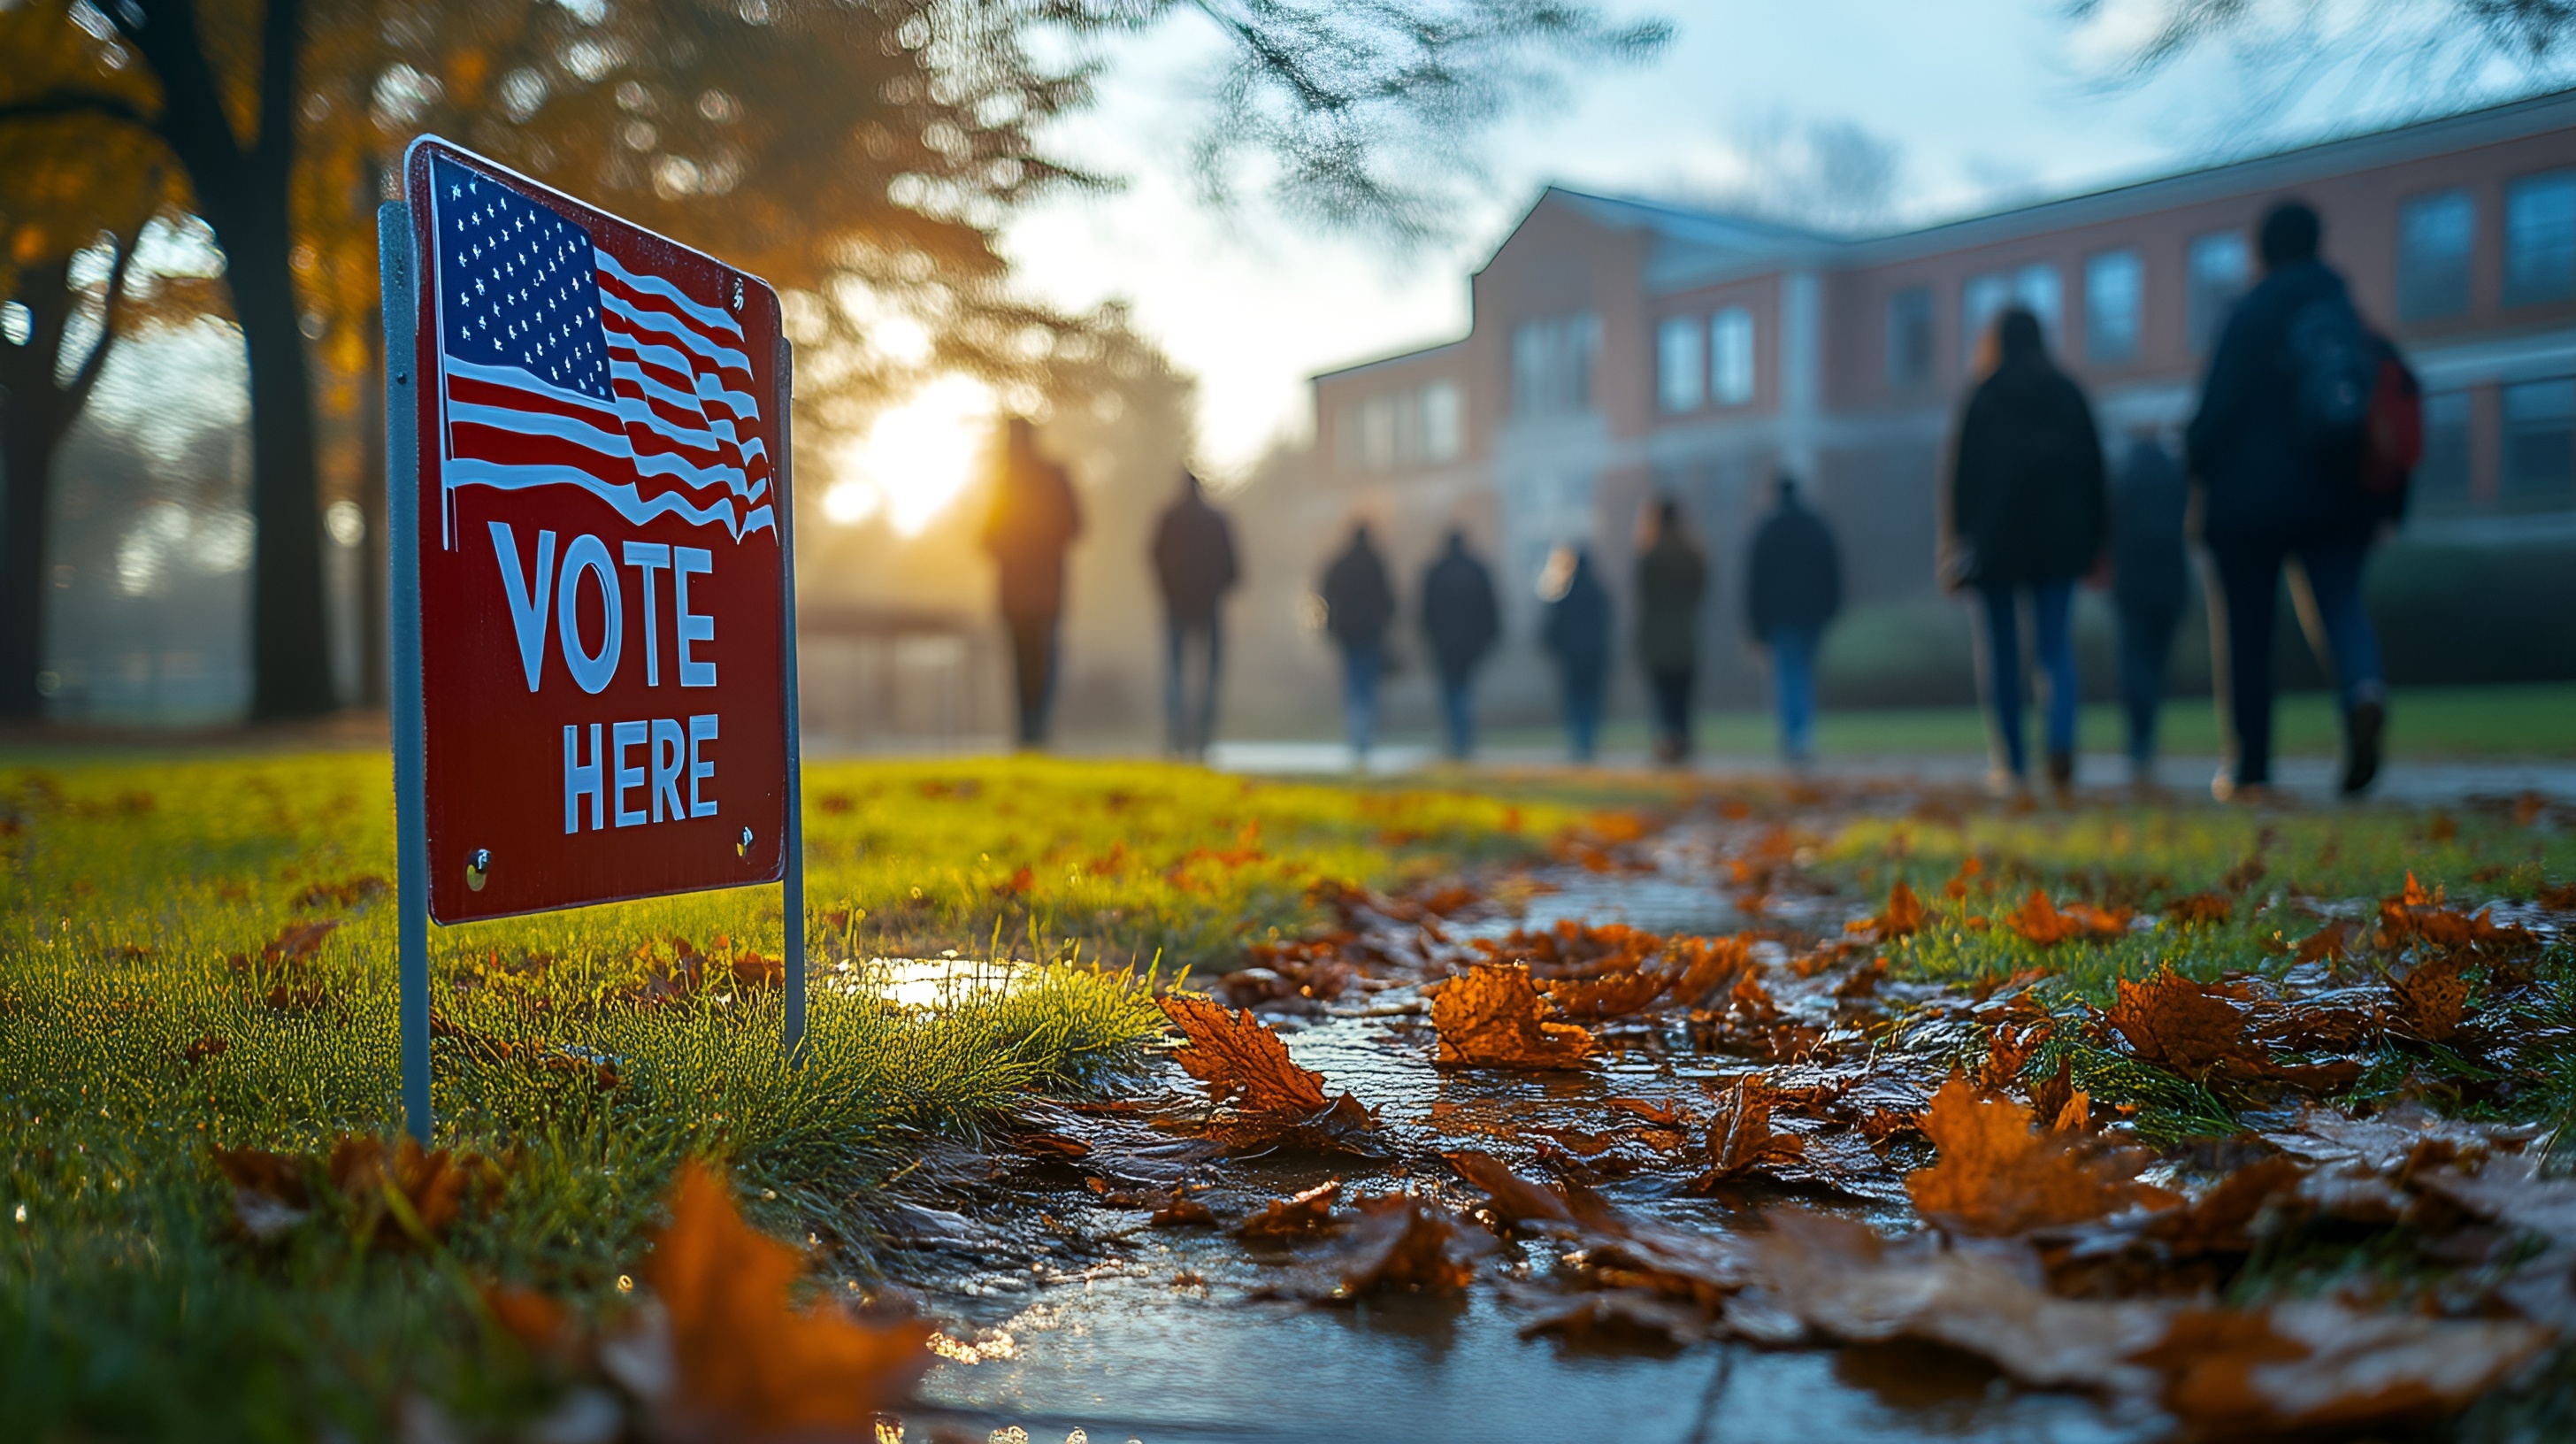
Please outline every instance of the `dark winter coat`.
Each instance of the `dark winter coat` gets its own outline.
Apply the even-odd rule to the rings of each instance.
[[[1981,586],[2025,586],[2068,581],[2090,572],[2101,554],[2106,524],[2104,458],[2091,407],[2077,384],[2048,361],[2035,321],[2016,326],[2009,315],[2001,339],[2001,363],[1972,395],[1958,431],[1951,475],[1951,524],[1965,563],[1961,580]]]
[[[1425,574],[1422,590],[1421,623],[1435,661],[1444,676],[1455,679],[1467,675],[1491,648],[1499,635],[1499,614],[1489,571],[1455,541]]]
[[[1677,533],[1667,532],[1639,557],[1636,567],[1637,645],[1640,662],[1649,672],[1679,672],[1695,668],[1699,650],[1697,622],[1708,583],[1708,566],[1699,549]]]
[[[1612,626],[1612,602],[1605,588],[1600,585],[1587,553],[1579,553],[1564,596],[1547,605],[1542,625],[1542,642],[1555,657],[1569,679],[1579,683],[1600,677],[1608,667]]]
[[[2153,439],[2141,438],[2134,442],[2109,489],[2111,548],[2114,599],[2123,607],[2152,611],[2179,611],[2185,604],[2189,587],[2185,534],[2188,488],[2184,471],[2166,447]]]
[[[1327,630],[1343,647],[1381,645],[1395,610],[1395,599],[1384,563],[1366,535],[1360,535],[1332,562],[1321,583],[1320,593],[1327,610]]]
[[[1080,509],[1064,468],[1033,454],[1006,461],[982,534],[982,546],[998,563],[1000,607],[1007,617],[1027,619],[1053,616],[1062,609],[1066,550],[1083,526]]]
[[[2206,491],[2204,534],[2213,541],[2248,539],[2302,540],[2367,535],[2388,512],[2362,500],[2351,479],[2352,458],[2315,455],[2296,436],[2294,376],[2286,350],[2292,320],[2309,304],[2321,301],[2350,303],[2343,279],[2321,261],[2310,260],[2277,267],[2237,304],[2210,359],[2198,410],[2186,431],[2189,472]]]
[[[1781,630],[1821,630],[1840,609],[1841,581],[1838,547],[1823,518],[1791,497],[1786,497],[1756,533],[1750,548],[1747,570],[1746,620],[1753,639],[1764,642]]]
[[[1151,555],[1168,614],[1181,622],[1203,622],[1214,615],[1219,598],[1237,583],[1239,572],[1230,524],[1224,514],[1209,504],[1194,487],[1165,509],[1158,520]]]

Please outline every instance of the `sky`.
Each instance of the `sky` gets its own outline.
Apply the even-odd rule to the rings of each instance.
[[[2287,108],[2257,103],[2267,91],[2237,60],[2215,51],[2141,86],[2104,87],[2102,55],[2135,27],[2151,0],[2113,0],[2088,30],[2069,24],[2063,0],[1725,0],[1680,0],[1658,7],[1613,0],[1612,14],[1664,16],[1676,29],[1667,50],[1649,65],[1575,75],[1555,102],[1497,129],[1483,147],[1489,179],[1443,242],[1407,254],[1381,240],[1328,235],[1252,202],[1224,212],[1199,201],[1187,161],[1223,51],[1211,26],[1185,7],[1143,37],[1106,51],[1098,102],[1041,137],[1051,151],[1126,182],[1113,193],[1060,193],[1016,216],[1003,244],[1029,294],[1072,309],[1123,298],[1140,328],[1200,382],[1197,458],[1215,479],[1240,478],[1269,446],[1312,433],[1305,378],[1317,371],[1460,337],[1467,327],[1467,280],[1545,184],[1672,198],[1740,191],[1766,155],[1756,137],[1822,123],[1854,126],[1895,145],[1894,222],[1913,223],[2181,168],[2387,119],[2396,109],[2454,108],[2515,78],[2399,76],[2369,65],[2306,90]],[[2439,0],[2382,0],[2381,16],[2425,9]]]

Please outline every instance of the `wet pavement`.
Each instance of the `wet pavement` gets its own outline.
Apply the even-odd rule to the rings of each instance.
[[[1444,1149],[1486,1148],[1526,1168],[1535,1125],[1603,1126],[1609,1097],[1706,1101],[1716,1082],[1756,1066],[1636,1027],[1603,1030],[1606,1057],[1582,1073],[1437,1068],[1420,991],[1396,967],[1308,1017],[1271,1015],[1294,1060],[1376,1111],[1386,1159],[1280,1153],[1211,1164],[1128,1118],[1038,1108],[1030,1126],[1084,1134],[1091,1150],[1078,1169],[1059,1157],[967,1154],[924,1160],[930,1204],[892,1222],[917,1247],[898,1255],[898,1276],[951,1332],[907,1422],[915,1437],[1114,1441],[1771,1441],[1922,1439],[2082,1441],[2153,1437],[2162,1428],[2086,1396],[2016,1389],[1973,1356],[1913,1345],[1765,1350],[1741,1342],[1585,1341],[1527,1334],[1560,1295],[1546,1287],[1562,1245],[1548,1240],[1493,1241],[1471,1222],[1462,1227],[1490,1251],[1463,1296],[1381,1294],[1328,1303],[1288,1297],[1316,1245],[1259,1246],[1213,1227],[1153,1227],[1119,1190],[1198,1179],[1222,1217],[1338,1178],[1344,1199],[1416,1189],[1463,1208],[1478,1200],[1439,1158]],[[1516,914],[1471,913],[1441,929],[1449,946],[1567,919],[1712,935],[1748,926],[1717,882],[1723,825],[1714,821],[1658,839],[1655,873],[1544,869]],[[1668,1174],[1604,1180],[1601,1193],[1627,1214],[1709,1234],[1770,1194],[1687,1194]],[[1904,1205],[1802,1191],[1794,1201],[1889,1226],[1911,1226]],[[1198,1087],[1164,1059],[1133,1090],[1175,1108],[1198,1104]],[[1861,909],[1848,900],[1809,899],[1806,932],[1829,933]]]

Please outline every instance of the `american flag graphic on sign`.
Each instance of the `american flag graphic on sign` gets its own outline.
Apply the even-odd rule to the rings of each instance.
[[[432,159],[431,172],[440,266],[437,305],[446,487],[487,486],[508,490],[562,484],[584,487],[637,525],[664,515],[724,527],[735,540],[773,526],[771,460],[759,435],[759,406],[741,324],[728,310],[696,300],[662,277],[636,275],[596,245],[583,227],[507,187],[442,159]]]

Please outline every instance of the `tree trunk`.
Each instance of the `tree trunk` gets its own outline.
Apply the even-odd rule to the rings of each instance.
[[[255,524],[251,609],[252,715],[255,721],[320,716],[335,709],[324,601],[316,450],[309,364],[288,257],[290,245],[285,176],[263,177],[253,204],[224,220],[207,216],[225,251],[236,320],[243,332],[249,364],[253,474],[250,501]]]
[[[0,466],[5,466],[5,500],[0,500],[0,719],[34,721],[44,714],[36,677],[43,666],[52,466],[60,441],[86,398],[89,380],[113,340],[112,331],[99,338],[98,352],[79,369],[69,390],[57,382],[63,341],[74,307],[67,259],[26,266],[19,274],[17,299],[28,311],[29,337],[23,346],[0,345]],[[111,283],[122,283],[121,265]]]
[[[335,707],[323,599],[317,457],[309,367],[289,258],[299,48],[302,41],[301,0],[267,0],[261,18],[257,136],[247,146],[233,130],[191,0],[133,0],[110,9],[109,18],[148,61],[162,88],[162,110],[154,126],[188,172],[199,212],[224,252],[236,321],[243,332],[249,365],[255,537],[252,586],[252,717],[259,720],[320,716]]]

